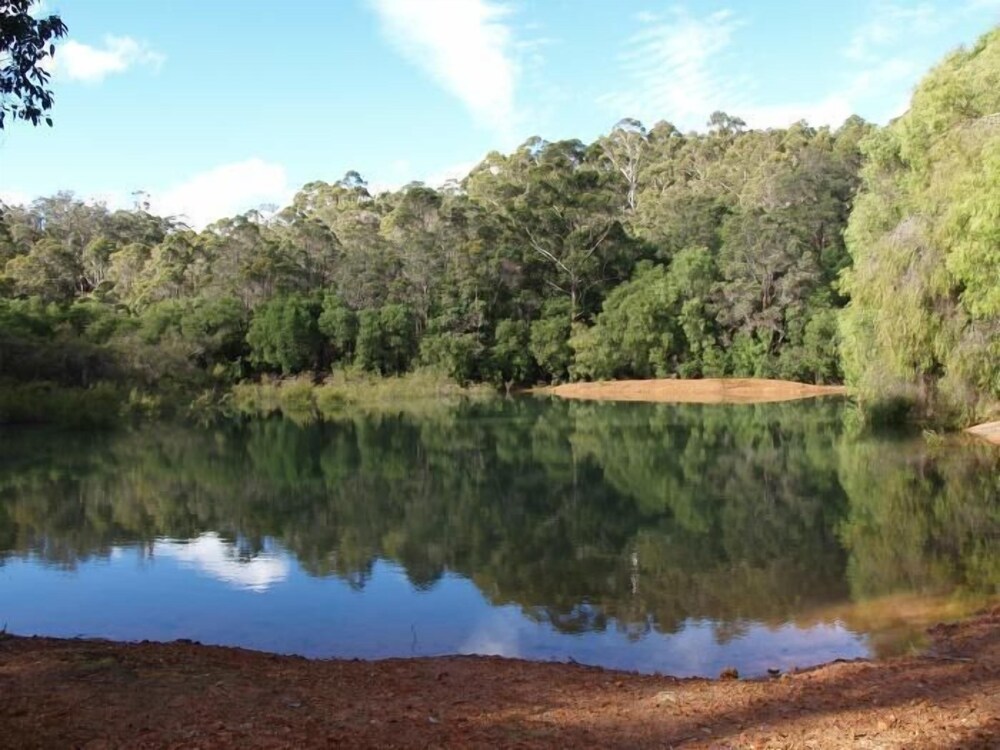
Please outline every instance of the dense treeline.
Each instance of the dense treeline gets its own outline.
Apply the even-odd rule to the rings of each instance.
[[[631,377],[769,376],[815,382],[849,380],[869,404],[888,397],[937,405],[939,392],[965,417],[984,412],[1000,397],[1000,220],[994,195],[999,184],[1000,32],[994,31],[971,50],[951,56],[916,92],[912,111],[881,131],[854,117],[835,130],[798,123],[784,130],[748,130],[738,118],[716,112],[705,133],[682,133],[665,121],[650,128],[626,119],[592,144],[531,138],[511,154],[490,153],[467,177],[436,190],[419,183],[374,196],[354,171],[336,183],[308,183],[281,212],[253,211],[194,231],[175,218],[152,216],[140,195],[133,210],[111,211],[64,194],[0,210],[0,378],[52,382],[86,389],[101,381],[138,389],[207,388],[267,374],[325,373],[342,367],[390,376],[428,365],[463,383],[478,381],[510,386],[545,381]],[[840,331],[847,335],[843,369]],[[863,178],[860,206],[851,211]]]
[[[63,194],[3,210],[0,251],[3,266],[4,374],[20,377],[18,347],[39,351],[29,371],[81,386],[117,370],[144,370],[163,355],[159,376],[193,370],[228,380],[266,372],[289,374],[347,365],[382,374],[402,373],[420,364],[436,366],[458,380],[516,384],[576,377],[766,375],[821,381],[839,378],[834,316],[842,301],[833,286],[847,259],[842,237],[860,161],[858,143],[870,128],[854,119],[835,132],[799,124],[786,130],[746,131],[740,121],[719,114],[707,134],[683,134],[664,122],[648,131],[629,120],[595,143],[529,141],[511,155],[491,154],[464,180],[437,191],[420,184],[373,196],[355,173],[334,184],[318,182],[304,186],[289,207],[271,217],[255,212],[217,222],[200,233],[142,210],[110,211]]]

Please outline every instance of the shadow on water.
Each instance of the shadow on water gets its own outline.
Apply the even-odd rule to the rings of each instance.
[[[919,439],[850,439],[842,429],[844,406],[838,400],[742,406],[614,404],[517,400],[458,405],[415,415],[348,415],[338,421],[308,425],[273,418],[199,430],[167,425],[99,435],[32,430],[0,431],[0,560],[21,559],[69,570],[130,544],[151,551],[160,539],[193,540],[211,531],[232,544],[237,561],[250,562],[279,544],[313,577],[335,577],[364,592],[380,559],[398,563],[415,590],[433,590],[450,573],[470,579],[493,605],[516,604],[525,616],[567,634],[620,630],[634,640],[651,633],[675,633],[695,622],[709,622],[718,644],[742,636],[753,622],[776,628],[787,622],[840,621],[872,635],[871,648],[889,652],[912,635],[883,627],[852,605],[898,596],[974,600],[997,594],[1000,582],[1000,453],[989,447],[945,444],[932,449]]]

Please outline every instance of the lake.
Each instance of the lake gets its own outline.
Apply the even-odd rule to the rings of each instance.
[[[5,428],[0,431],[0,625],[17,634],[163,640],[179,638],[317,657],[380,657],[479,654],[577,662],[646,672],[714,676],[727,666],[749,675],[913,648],[925,623],[971,610],[1000,591],[1000,451],[991,446],[899,436],[853,437],[845,427],[852,407],[838,398],[744,407],[566,402],[524,397],[447,406],[423,405],[391,414],[346,414],[337,421],[308,424],[273,418],[196,428],[165,423],[101,433]]]

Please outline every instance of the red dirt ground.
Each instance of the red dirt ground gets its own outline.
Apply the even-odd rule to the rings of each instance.
[[[318,661],[187,643],[136,644],[7,636],[0,641],[0,748],[96,748],[478,747],[903,748],[1000,748],[1000,605],[962,622],[932,627],[929,653],[875,662],[843,662],[763,681],[679,679],[621,673],[582,666],[475,657],[376,661]]]

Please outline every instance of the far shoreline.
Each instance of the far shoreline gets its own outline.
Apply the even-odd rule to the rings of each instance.
[[[565,399],[662,403],[731,404],[773,403],[828,396],[847,396],[847,388],[842,385],[816,385],[784,380],[755,378],[708,378],[694,379],[617,380],[573,383],[529,389],[532,394],[554,396]]]

